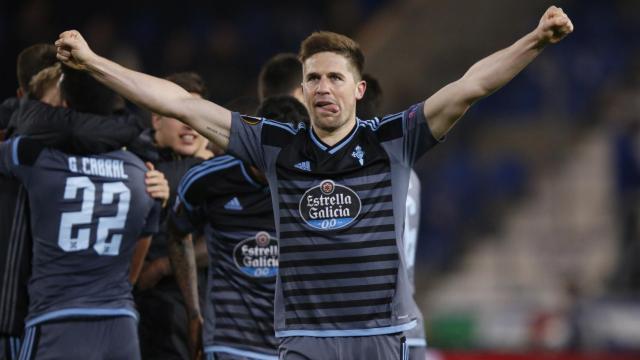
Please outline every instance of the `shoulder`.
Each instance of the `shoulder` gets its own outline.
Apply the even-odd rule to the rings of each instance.
[[[368,131],[372,132],[382,141],[389,141],[403,136],[403,112],[392,114],[367,120],[358,119],[358,125]]]
[[[306,130],[306,125],[302,122],[298,123],[284,122],[263,118],[261,121],[263,130],[262,135],[263,145],[281,146],[287,144],[291,138]]]
[[[12,158],[12,162],[16,165],[33,166],[45,148],[41,142],[28,137],[19,136],[9,140],[6,145],[11,148]]]
[[[414,122],[422,118],[422,113],[423,103],[419,103],[413,105],[402,111],[367,120],[358,119],[359,125],[368,129],[373,132],[375,132],[380,141],[388,141],[400,138],[404,136],[406,128],[410,122]]]
[[[180,192],[186,191],[190,187],[199,180],[211,175],[216,175],[227,169],[237,166],[241,166],[242,161],[230,155],[220,155],[202,162],[190,168],[185,174],[180,182],[179,189]]]

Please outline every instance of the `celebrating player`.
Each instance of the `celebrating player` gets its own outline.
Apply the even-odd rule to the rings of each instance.
[[[257,166],[267,177],[272,195],[280,250],[278,281],[275,298],[275,336],[282,338],[278,352],[281,359],[403,359],[406,353],[406,339],[397,334],[416,326],[416,314],[406,269],[402,242],[405,207],[410,170],[415,160],[441,139],[473,103],[502,87],[539,55],[548,44],[556,43],[573,31],[573,25],[561,8],[549,7],[536,28],[510,46],[474,64],[463,77],[444,87],[426,100],[398,113],[368,121],[359,121],[355,115],[356,101],[364,95],[366,84],[361,79],[364,57],[357,43],[342,35],[325,32],[311,34],[301,45],[300,58],[303,64],[303,95],[311,120],[311,127],[241,116],[210,102],[192,98],[184,91],[168,82],[124,68],[93,53],[77,30],[64,32],[56,43],[59,59],[69,65],[86,71],[125,97],[153,111],[180,119],[232,154]]]

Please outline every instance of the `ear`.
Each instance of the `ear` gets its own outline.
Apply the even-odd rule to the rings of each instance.
[[[160,128],[161,116],[158,115],[154,113],[152,113],[151,116],[151,120],[152,126],[156,131]]]
[[[24,92],[22,88],[20,87],[18,87],[16,91],[16,97],[18,98],[22,98],[24,96]]]
[[[61,102],[61,106],[64,108],[69,108],[69,106],[66,100],[64,98]]]
[[[299,101],[303,104],[304,104],[304,96],[302,84],[300,86],[295,88],[292,95]]]
[[[364,96],[366,89],[366,81],[362,80],[360,80],[356,85],[356,93],[355,95],[357,100],[361,100]]]

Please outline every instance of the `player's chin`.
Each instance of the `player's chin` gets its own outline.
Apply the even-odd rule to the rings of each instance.
[[[325,116],[320,115],[316,117],[317,121],[316,120],[317,125],[318,125],[323,128],[328,129],[335,127],[336,123],[338,122],[336,118],[331,116]]]
[[[174,151],[180,155],[185,156],[192,156],[197,152],[198,148],[195,144],[191,144],[187,145],[182,144],[173,148]]]
[[[320,111],[316,110],[315,114],[317,119],[323,123],[329,124],[338,123],[340,120],[340,115],[341,115],[340,111],[334,112],[332,112],[321,109]]]

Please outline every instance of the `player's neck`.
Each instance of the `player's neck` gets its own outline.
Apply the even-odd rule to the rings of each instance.
[[[352,121],[347,122],[339,128],[328,130],[313,125],[313,129],[315,133],[323,143],[329,146],[332,146],[336,144],[346,137],[353,129],[356,124],[355,116]]]

